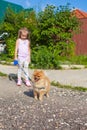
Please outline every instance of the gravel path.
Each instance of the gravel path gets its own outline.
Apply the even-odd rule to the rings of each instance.
[[[51,96],[48,98],[44,97],[44,99],[42,102],[34,99],[33,97],[32,86],[31,88],[27,88],[23,83],[21,87],[16,86],[16,82],[14,80],[10,81],[8,77],[0,77],[0,130],[87,130],[87,94],[86,92],[82,92],[74,91],[66,89],[62,89],[51,86],[51,90],[49,94]]]

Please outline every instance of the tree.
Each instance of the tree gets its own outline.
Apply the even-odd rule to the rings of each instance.
[[[36,15],[34,11],[35,10],[28,10],[30,9],[19,11],[21,12],[16,12],[18,13],[14,12],[11,8],[8,8],[5,14],[4,20],[2,24],[1,22],[0,29],[0,31],[1,33],[6,32],[8,32],[9,36],[6,40],[7,47],[6,45],[7,52],[10,57],[13,57],[14,55],[15,42],[17,38],[18,32],[19,29],[26,26],[30,31],[33,31],[36,25],[36,20],[35,22],[36,16]]]
[[[40,12],[38,16],[38,34],[39,32],[37,39],[37,41],[39,44],[40,45],[52,46],[54,51],[54,47],[55,45],[59,52],[59,55],[69,55],[69,53],[73,51],[70,50],[74,47],[70,47],[73,46],[72,35],[71,31],[72,32],[75,31],[79,27],[79,23],[77,18],[73,15],[71,15],[71,10],[69,8],[69,4],[65,5],[67,6],[60,6],[59,8],[52,5],[51,6],[47,5],[47,7],[43,10],[45,11]]]

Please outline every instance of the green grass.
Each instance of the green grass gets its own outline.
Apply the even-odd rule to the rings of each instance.
[[[69,58],[68,57],[68,62],[69,60],[71,64],[76,64],[83,65],[87,65],[87,55],[80,55],[78,56],[73,56]]]
[[[0,76],[5,77],[3,76],[7,76],[7,74],[5,74],[1,72],[0,71]]]
[[[7,54],[0,54],[0,61],[11,62],[13,61],[12,57],[11,59]]]
[[[85,92],[87,91],[87,88],[82,87],[78,86],[65,85],[63,85],[58,82],[53,81],[52,80],[51,85],[55,86],[59,88],[70,89],[72,90]]]

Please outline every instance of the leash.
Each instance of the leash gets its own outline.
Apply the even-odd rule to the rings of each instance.
[[[15,66],[18,65],[24,73],[28,78],[29,80],[32,84],[34,87],[34,84],[30,77],[28,76],[23,68],[24,67],[22,67],[18,64],[18,60],[14,60],[14,64]]]
[[[34,83],[31,79],[26,73],[23,68],[24,67],[22,67],[18,64],[18,60],[14,60],[14,65],[18,65],[24,73],[28,78],[32,85],[33,86],[37,89],[39,90],[44,89],[46,88],[42,86],[43,87],[37,88]]]

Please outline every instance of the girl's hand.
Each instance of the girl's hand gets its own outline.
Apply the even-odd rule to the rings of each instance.
[[[17,56],[16,58],[15,56],[14,60],[18,60]]]

